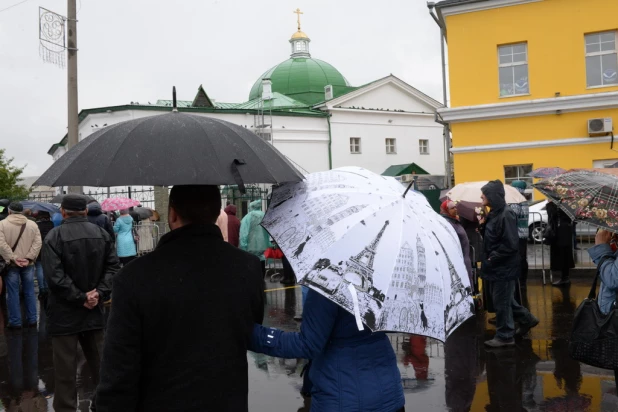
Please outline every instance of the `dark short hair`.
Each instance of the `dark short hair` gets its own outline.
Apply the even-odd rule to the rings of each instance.
[[[169,207],[174,209],[184,223],[188,224],[192,223],[197,224],[215,223],[220,214],[221,206],[221,196],[218,186],[210,185],[176,185],[171,189],[169,200]]]

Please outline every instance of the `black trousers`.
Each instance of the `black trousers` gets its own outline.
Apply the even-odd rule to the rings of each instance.
[[[527,281],[529,266],[527,258],[528,243],[528,239],[524,239],[520,238],[519,241],[519,246],[520,266],[521,270],[520,277],[520,287],[526,290],[527,286]]]
[[[55,412],[75,412],[77,408],[77,399],[76,378],[78,362],[78,354],[77,345],[79,341],[82,348],[87,362],[91,370],[94,383],[98,385],[104,338],[103,330],[93,330],[74,335],[54,336],[52,338],[54,370],[55,378],[55,391],[53,405]]]
[[[119,259],[122,265],[125,266],[132,261],[136,259],[136,256],[131,256],[127,257],[120,257]]]

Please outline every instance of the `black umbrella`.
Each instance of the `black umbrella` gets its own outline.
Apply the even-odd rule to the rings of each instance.
[[[139,216],[141,220],[145,220],[153,216],[153,210],[149,208],[141,207],[135,207],[133,210],[134,214],[135,213]]]
[[[238,184],[243,191],[245,183],[278,183],[302,180],[303,176],[277,149],[244,127],[213,118],[179,112],[174,108],[171,113],[132,120],[106,127],[81,141],[58,160],[38,179],[35,185],[58,186],[89,186],[104,187],[134,185],[150,185],[163,186],[196,184],[201,185]]]
[[[52,203],[57,204],[61,204],[66,194],[59,194],[52,198],[53,199],[49,202]],[[81,195],[85,197],[88,202],[95,200],[97,200],[91,196],[85,195]]]

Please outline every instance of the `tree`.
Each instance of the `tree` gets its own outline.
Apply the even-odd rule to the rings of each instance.
[[[20,168],[12,164],[14,159],[5,157],[5,149],[0,149],[0,199],[22,200],[27,199],[31,190],[25,186],[19,184],[21,175],[22,175],[24,168]]]

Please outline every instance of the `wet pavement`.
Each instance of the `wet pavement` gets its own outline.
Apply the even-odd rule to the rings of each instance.
[[[580,279],[568,289],[558,289],[542,285],[538,279],[529,283],[527,298],[528,307],[541,321],[527,339],[519,340],[514,349],[486,350],[482,342],[492,337],[494,329],[483,315],[469,321],[456,331],[446,344],[431,339],[403,334],[391,334],[390,339],[396,353],[405,391],[407,411],[574,411],[618,411],[618,400],[613,372],[583,365],[571,359],[568,353],[568,337],[574,312],[578,305],[587,295],[590,283]],[[52,411],[54,385],[51,343],[45,332],[44,318],[37,329],[26,329],[16,332],[5,330],[0,315],[0,411]],[[302,382],[300,373],[306,361],[299,359],[285,360],[248,352],[249,370],[249,408],[250,412],[309,411],[309,403],[299,393]],[[268,292],[265,324],[291,331],[299,330],[299,323],[292,318],[302,313],[300,288],[281,289],[281,285],[271,282],[268,287],[275,290]],[[80,411],[87,411],[93,388],[89,370],[81,362],[79,376]]]

